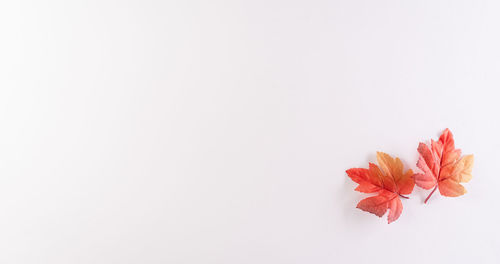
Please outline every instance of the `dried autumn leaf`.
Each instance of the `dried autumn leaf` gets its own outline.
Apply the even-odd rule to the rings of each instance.
[[[388,154],[381,152],[377,152],[377,160],[380,167],[372,163],[369,163],[369,169],[361,168],[352,168],[346,171],[349,177],[355,182],[360,185],[354,190],[365,193],[378,193],[377,195],[362,200],[358,203],[357,208],[374,214],[381,217],[389,210],[388,219],[388,224],[398,219],[402,212],[403,206],[400,197],[407,199],[406,195],[411,193],[414,186],[413,173],[411,169],[403,173],[403,164],[399,158],[393,158]]]
[[[420,142],[418,147],[419,157],[417,165],[423,172],[414,175],[415,183],[420,187],[426,189],[434,188],[425,201],[426,203],[438,187],[440,192],[444,196],[453,197],[460,196],[466,193],[466,189],[459,183],[464,182],[468,182],[472,177],[471,172],[473,164],[473,155],[469,155],[461,157],[461,151],[455,148],[453,136],[449,129],[445,129],[437,142],[432,140],[430,146]]]

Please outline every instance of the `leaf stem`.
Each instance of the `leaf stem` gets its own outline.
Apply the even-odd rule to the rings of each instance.
[[[436,185],[432,191],[425,200],[424,203],[428,203],[427,202],[432,195],[435,191],[437,189],[438,185]]]

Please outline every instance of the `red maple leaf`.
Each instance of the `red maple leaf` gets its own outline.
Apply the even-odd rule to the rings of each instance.
[[[414,186],[413,173],[411,169],[403,173],[403,164],[399,158],[394,159],[388,154],[381,152],[377,152],[377,160],[381,168],[373,163],[369,163],[369,169],[361,168],[352,168],[346,171],[349,177],[355,182],[360,185],[354,190],[365,193],[378,193],[377,195],[362,200],[357,204],[357,208],[374,214],[381,217],[389,210],[388,219],[388,224],[398,219],[402,212],[403,206],[400,197],[407,199],[406,195],[411,193]]]
[[[420,142],[418,147],[418,151],[420,155],[417,165],[423,172],[414,175],[414,179],[417,186],[426,189],[434,188],[425,201],[426,203],[438,187],[440,192],[444,196],[453,197],[460,196],[466,193],[465,189],[460,183],[469,181],[472,177],[471,172],[473,164],[473,155],[469,155],[461,157],[461,153],[460,149],[455,149],[453,135],[449,129],[445,129],[437,142],[432,140],[430,146]]]

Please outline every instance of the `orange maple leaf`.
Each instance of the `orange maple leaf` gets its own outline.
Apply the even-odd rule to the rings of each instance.
[[[352,168],[346,171],[349,177],[355,182],[360,185],[354,190],[365,193],[373,193],[378,192],[378,195],[367,198],[362,200],[357,204],[357,208],[375,214],[381,218],[389,208],[388,220],[388,224],[398,219],[402,212],[403,206],[400,197],[408,199],[409,198],[403,195],[411,193],[414,186],[413,173],[411,169],[403,173],[403,164],[399,158],[393,158],[388,154],[381,152],[377,152],[377,161],[381,168],[373,163],[369,163],[369,169],[361,168]]]
[[[420,155],[417,165],[423,172],[414,175],[415,183],[420,187],[428,190],[434,187],[431,193],[429,194],[424,203],[428,201],[438,187],[442,196],[455,197],[460,196],[466,193],[466,189],[459,183],[464,182],[468,182],[472,177],[471,172],[473,164],[473,155],[469,155],[461,157],[461,149],[455,149],[453,135],[449,129],[445,129],[437,142],[432,140],[431,141],[430,147],[424,143],[420,143],[418,147],[418,151]]]

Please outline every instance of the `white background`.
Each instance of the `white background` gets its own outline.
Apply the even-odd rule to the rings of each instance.
[[[0,263],[307,263],[500,263],[500,177],[499,172],[500,114],[500,3],[496,1],[359,1],[274,1],[111,1],[25,1],[0,1]],[[427,205],[422,204],[427,192],[416,187],[410,200],[403,200],[403,215],[394,223],[354,208],[359,200],[368,196],[354,191],[356,185],[346,175],[344,170],[374,162],[376,150],[401,157],[407,167],[415,169],[418,143],[434,139],[448,126],[464,154],[475,154],[472,182],[465,185],[469,192],[460,198],[445,198],[436,193]]]

